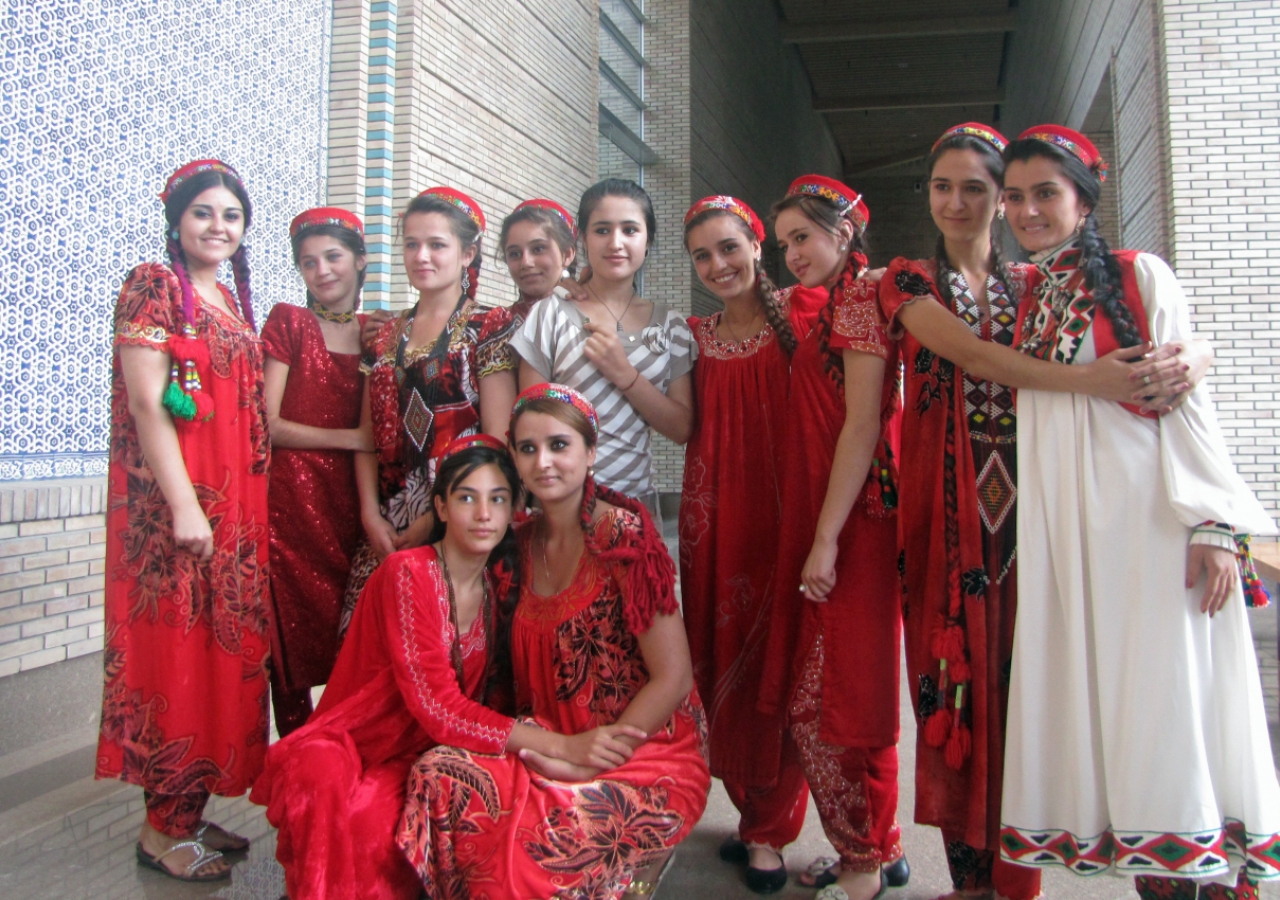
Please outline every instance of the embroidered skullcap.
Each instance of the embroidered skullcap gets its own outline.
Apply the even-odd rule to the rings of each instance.
[[[1032,127],[1020,134],[1018,140],[1036,140],[1053,145],[1071,154],[1081,161],[1091,171],[1098,175],[1100,181],[1106,181],[1108,166],[1093,143],[1081,133],[1062,126],[1047,124]]]
[[[547,209],[555,213],[565,222],[574,238],[577,238],[578,234],[573,218],[564,207],[552,200],[545,198],[534,198],[524,201],[516,206],[513,213],[525,208],[542,208]]]
[[[498,439],[490,435],[482,433],[478,433],[454,439],[445,448],[440,458],[441,463],[453,456],[466,450],[482,447],[506,453],[508,448]]]
[[[530,402],[541,399],[550,399],[570,405],[579,410],[589,421],[593,434],[598,435],[598,416],[593,406],[584,395],[566,385],[553,383],[542,383],[529,387],[520,393],[513,406],[511,420],[513,424],[520,413]]]
[[[824,176],[811,174],[802,176],[794,180],[788,189],[786,196],[806,195],[819,197],[833,203],[837,208],[841,216],[850,218],[860,231],[865,229],[869,221],[869,211],[860,194],[844,183]]]
[[[435,186],[422,191],[418,196],[435,196],[455,206],[469,217],[476,225],[482,234],[486,229],[486,222],[485,217],[478,203],[467,195],[455,189],[443,186]]]
[[[967,122],[951,127],[934,144],[931,152],[936,151],[943,142],[954,135],[965,135],[975,137],[992,145],[1001,154],[1008,145],[1008,140],[999,132],[989,126],[975,122]]]
[[[337,207],[319,207],[311,209],[299,214],[291,221],[289,231],[291,238],[296,238],[301,231],[310,228],[325,225],[338,226],[357,233],[363,236],[364,232],[363,224],[357,215],[347,210]]]
[[[215,159],[204,159],[189,162],[177,169],[168,179],[159,197],[163,203],[167,203],[168,199],[178,187],[193,176],[208,171],[216,171],[229,175],[237,180],[241,181],[240,177],[234,168],[227,164]]]
[[[684,224],[686,228],[695,217],[710,210],[725,210],[741,218],[748,226],[758,241],[764,242],[766,236],[763,223],[753,209],[743,201],[728,195],[716,195],[703,198],[690,207],[684,218]]]

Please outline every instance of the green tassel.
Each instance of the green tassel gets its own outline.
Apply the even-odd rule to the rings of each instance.
[[[168,384],[162,399],[162,405],[169,410],[174,417],[190,421],[194,418],[196,411],[196,405],[194,400],[190,395],[183,391],[176,381],[172,381]]]

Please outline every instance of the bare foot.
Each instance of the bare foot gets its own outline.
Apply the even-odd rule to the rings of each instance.
[[[235,834],[212,822],[202,821],[196,832],[195,839],[200,840],[208,849],[223,852],[243,852],[248,850],[250,846],[250,841],[242,836]]]
[[[185,869],[199,858],[199,851],[193,847],[185,847],[159,859],[159,864],[170,874],[178,878],[185,878],[190,875],[196,875],[206,878],[212,878],[229,871],[230,866],[226,860],[220,857],[206,862],[194,872],[188,873]],[[158,858],[167,853],[173,846],[191,838],[171,838],[159,832],[144,822],[140,832],[139,844],[143,851],[153,858]]]
[[[752,868],[763,870],[773,870],[783,867],[784,863],[782,856],[779,852],[769,847],[748,844],[748,865]]]

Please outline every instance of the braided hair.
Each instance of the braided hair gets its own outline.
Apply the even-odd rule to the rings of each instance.
[[[1035,157],[1045,158],[1056,164],[1061,172],[1074,186],[1079,197],[1090,209],[1083,222],[1077,240],[1082,254],[1078,265],[1084,276],[1084,282],[1095,304],[1109,320],[1120,347],[1132,347],[1144,342],[1130,311],[1124,302],[1123,282],[1119,262],[1100,233],[1095,213],[1101,194],[1102,181],[1097,171],[1091,170],[1077,157],[1047,142],[1035,139],[1025,139],[1012,142],[1003,153],[1006,164],[1016,161],[1026,162]]]
[[[246,232],[252,221],[252,207],[246,191],[239,179],[226,171],[208,170],[197,174],[185,180],[173,190],[164,204],[166,221],[166,254],[170,267],[174,272],[182,288],[184,319],[189,324],[194,324],[194,293],[179,236],[179,228],[182,217],[195,198],[208,189],[221,186],[229,190],[240,204],[244,214],[244,225]],[[244,320],[251,328],[255,327],[251,302],[250,273],[246,246],[243,240],[230,258],[236,295]]]
[[[364,237],[358,232],[340,225],[325,223],[310,226],[302,229],[291,237],[292,256],[295,267],[299,266],[303,243],[309,238],[316,236],[330,237],[339,241],[358,258],[368,256]],[[353,309],[360,309],[360,290],[365,282],[367,273],[367,266],[357,271],[357,292]],[[308,308],[315,306],[316,300],[308,288],[306,295]]]
[[[400,219],[400,227],[402,234],[405,221],[412,215],[422,213],[437,213],[445,216],[450,224],[450,230],[458,238],[463,249],[474,247],[475,251],[472,261],[466,268],[467,281],[466,294],[469,299],[475,299],[482,262],[482,239],[479,227],[473,219],[456,206],[441,197],[428,193],[423,193],[414,198],[409,204]]]
[[[999,191],[1004,186],[1005,160],[990,142],[966,133],[954,133],[938,142],[927,159],[927,174],[931,178],[937,162],[948,152],[954,150],[967,150],[977,154]],[[991,250],[988,263],[990,272],[1000,284],[1006,296],[1014,297],[1010,289],[1006,264],[1000,253],[996,222],[994,218],[991,224]],[[936,276],[935,281],[940,296],[950,281],[950,275],[955,271],[946,253],[944,236],[939,235],[935,251]],[[944,302],[949,299],[943,295]]]
[[[753,259],[754,284],[766,321],[774,332],[780,344],[788,356],[793,354],[799,342],[779,298],[779,290],[766,273],[761,259]],[[754,241],[755,237],[747,223],[738,215],[729,210],[716,208],[702,211],[692,218],[684,227],[684,244],[688,251],[688,237],[693,229],[712,218],[727,217],[737,224],[748,241]]]

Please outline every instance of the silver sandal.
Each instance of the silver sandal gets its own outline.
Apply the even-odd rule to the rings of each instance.
[[[136,845],[136,856],[139,863],[143,866],[157,870],[177,880],[189,882],[210,882],[228,879],[231,873],[229,867],[216,872],[200,875],[196,874],[201,868],[223,857],[222,852],[210,850],[198,840],[186,840],[176,843],[163,853],[153,856],[145,851],[139,841]],[[163,859],[177,850],[191,848],[198,850],[196,859],[184,868],[181,873],[176,873],[161,863]]]

